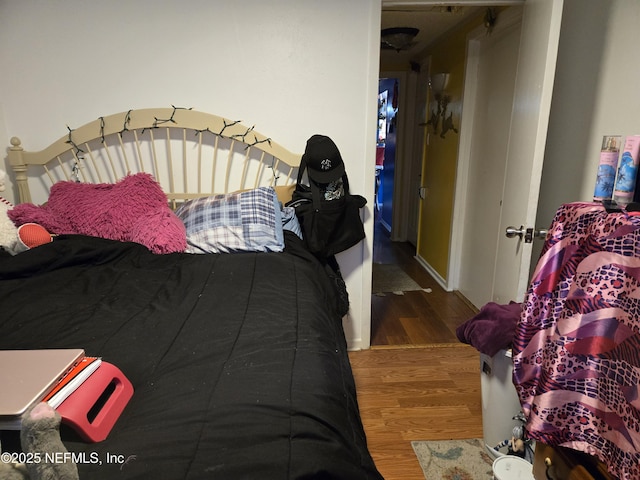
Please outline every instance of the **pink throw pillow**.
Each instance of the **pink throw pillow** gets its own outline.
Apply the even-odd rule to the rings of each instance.
[[[56,234],[78,234],[94,236],[115,240],[141,243],[155,253],[183,252],[187,247],[185,226],[169,207],[166,195],[150,174],[140,173],[126,176],[115,184],[101,184],[79,183],[67,181],[57,183],[52,187],[48,201],[45,205],[19,204],[7,213],[16,225],[32,222],[39,224],[50,232]]]

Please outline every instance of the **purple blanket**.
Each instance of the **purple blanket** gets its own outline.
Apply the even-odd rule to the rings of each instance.
[[[456,330],[457,338],[462,342],[472,346],[482,353],[491,356],[496,355],[500,350],[511,348],[517,323],[522,309],[522,304],[513,301],[506,305],[490,302],[483,306],[479,313],[461,325]]]

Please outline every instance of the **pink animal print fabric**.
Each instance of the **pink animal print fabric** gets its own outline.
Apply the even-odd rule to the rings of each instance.
[[[606,464],[611,473],[621,479],[640,480],[640,218],[624,213],[607,213],[599,203],[573,203],[564,205],[557,211],[526,296],[522,315],[516,329],[513,351],[514,370],[513,378],[527,421],[526,429],[530,437],[548,444],[568,447],[595,455]]]

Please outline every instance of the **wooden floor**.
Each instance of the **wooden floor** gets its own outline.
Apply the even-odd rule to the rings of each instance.
[[[455,331],[458,326],[478,312],[460,294],[445,291],[415,259],[415,248],[408,243],[391,242],[387,231],[377,222],[375,229],[373,255],[373,263],[390,263],[398,265],[421,287],[430,291],[409,291],[401,295],[390,293],[383,296],[372,295],[372,306],[371,345],[415,345],[458,342]]]
[[[370,350],[349,352],[358,393],[359,404],[370,451],[381,474],[388,480],[424,480],[424,476],[411,446],[411,440],[482,438],[482,416],[479,353],[472,347],[460,343],[455,335],[455,328],[476,313],[459,294],[444,291],[414,259],[415,252],[409,244],[390,242],[387,231],[377,225],[374,243],[374,262],[399,264],[422,288],[431,289],[430,293],[423,291],[407,292],[403,295],[372,296],[372,346]]]
[[[380,347],[361,351],[349,352],[356,383],[360,411],[368,442],[369,450],[380,472],[386,480],[424,480],[424,476],[411,445],[412,440],[482,438],[482,412],[480,386],[480,362],[478,352],[472,347],[458,343],[434,345],[429,347],[405,348]]]

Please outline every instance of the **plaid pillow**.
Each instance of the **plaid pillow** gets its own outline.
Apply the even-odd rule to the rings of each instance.
[[[261,187],[253,190],[211,196],[187,201],[175,212],[185,225],[187,234],[187,253],[226,253],[246,251],[283,251],[284,241],[280,207],[275,190],[270,187]]]

